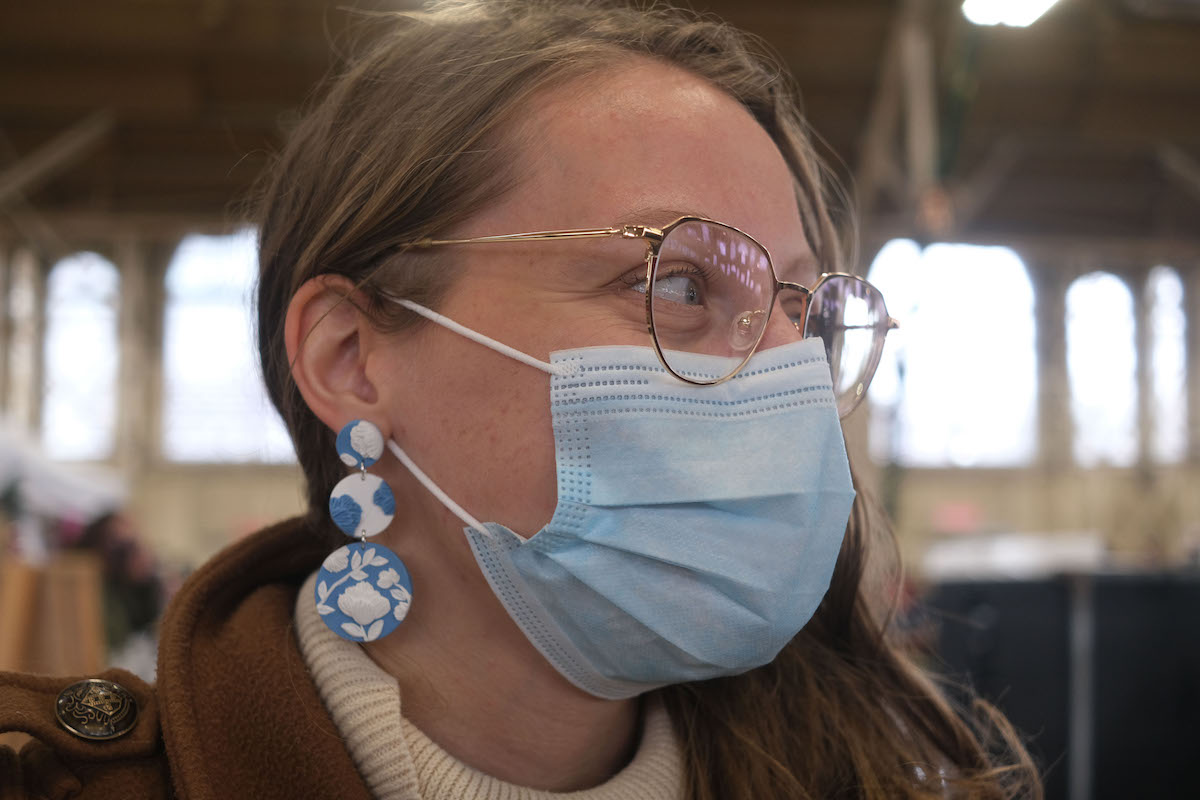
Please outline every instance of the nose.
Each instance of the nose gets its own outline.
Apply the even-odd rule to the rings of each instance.
[[[803,332],[790,320],[788,311],[802,319],[803,317],[796,312],[807,312],[809,297],[807,291],[791,288],[785,285],[781,287],[775,298],[768,323],[757,349],[761,351],[798,341],[803,338]]]

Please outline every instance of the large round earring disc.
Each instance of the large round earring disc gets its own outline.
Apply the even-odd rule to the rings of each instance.
[[[390,549],[377,544],[354,542],[337,549],[327,557],[318,573],[315,591],[316,608],[326,626],[342,638],[357,642],[374,641],[391,633],[407,615],[412,599],[412,585],[410,576],[402,560]]]

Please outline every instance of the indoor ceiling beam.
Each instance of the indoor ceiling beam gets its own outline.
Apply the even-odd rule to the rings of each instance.
[[[1005,138],[993,144],[983,162],[964,180],[951,191],[954,215],[954,223],[957,229],[969,228],[989,201],[993,198],[1021,160],[1026,148],[1014,138]]]
[[[936,84],[929,0],[904,0],[894,19],[880,64],[877,87],[863,132],[860,166],[855,177],[861,218],[869,219],[882,192],[891,190],[904,205],[915,208],[922,196],[937,185],[938,126],[936,100]]]
[[[7,235],[25,235],[37,225],[48,225],[54,230],[55,236],[72,241],[112,241],[123,236],[153,241],[174,241],[190,233],[217,235],[229,234],[251,223],[225,212],[169,213],[165,212],[145,213],[116,213],[86,210],[70,211],[43,211],[36,214],[18,209],[0,218],[0,239]]]
[[[894,142],[898,134],[902,97],[900,61],[899,21],[897,19],[888,35],[880,63],[876,87],[862,134],[861,154],[855,180],[860,217],[865,220],[875,205],[878,196],[888,183],[887,177],[898,175],[902,172],[894,151]]]
[[[115,126],[115,116],[111,110],[102,110],[92,114],[31,153],[10,166],[0,173],[0,208],[13,200],[22,198],[39,185],[68,169],[81,159],[92,153],[108,138]]]
[[[1169,143],[1161,143],[1157,152],[1159,162],[1168,176],[1194,196],[1200,199],[1200,162],[1177,146]]]
[[[1197,256],[1200,251],[1200,236],[1167,236],[1149,233],[1135,236],[1110,236],[1097,233],[1063,234],[1032,232],[1016,227],[983,233],[969,230],[956,232],[954,243],[987,246],[1004,246],[1012,248],[1024,259],[1030,258],[1069,267],[1067,255],[1094,254],[1105,263],[1155,264],[1166,263],[1184,269],[1200,266]],[[877,219],[863,252],[873,252],[892,238],[910,238],[913,234],[911,222],[907,217],[883,217]]]
[[[939,135],[936,80],[930,17],[930,5],[928,0],[905,0],[900,37],[900,65],[903,76],[908,192],[909,200],[915,203],[938,183],[938,171],[937,160]]]

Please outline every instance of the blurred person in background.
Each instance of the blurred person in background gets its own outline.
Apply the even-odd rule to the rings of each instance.
[[[118,671],[72,698],[110,709],[136,699],[139,721],[113,741],[83,743],[48,719],[41,703],[64,691],[62,679],[0,676],[0,721],[38,739],[0,764],[29,788],[53,784],[78,797],[607,798],[1039,797],[1038,777],[1010,726],[986,703],[953,700],[894,644],[890,613],[866,563],[889,548],[887,525],[852,478],[838,419],[861,401],[890,323],[876,289],[845,271],[827,183],[784,72],[759,43],[713,20],[665,8],[635,10],[597,2],[489,1],[436,3],[429,11],[373,20],[379,37],[336,79],[295,130],[262,187],[259,349],[270,394],[288,426],[305,474],[310,512],[236,543],[192,576],[164,615],[157,688]]]
[[[147,679],[153,679],[155,649],[154,630],[165,601],[164,586],[154,554],[142,541],[128,515],[118,510],[104,514],[87,524],[70,546],[74,548],[94,553],[99,557],[103,570],[103,614],[106,641],[112,664],[124,667]]]

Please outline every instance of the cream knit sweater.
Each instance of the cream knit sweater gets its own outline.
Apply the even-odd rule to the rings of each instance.
[[[342,639],[323,625],[314,603],[315,572],[301,589],[296,602],[295,621],[301,651],[322,698],[364,780],[378,800],[555,800],[677,800],[682,796],[683,778],[682,755],[665,709],[656,703],[647,706],[640,745],[632,761],[619,773],[596,788],[570,793],[553,793],[510,784],[473,769],[439,747],[403,716],[397,681],[374,663],[358,645]]]

